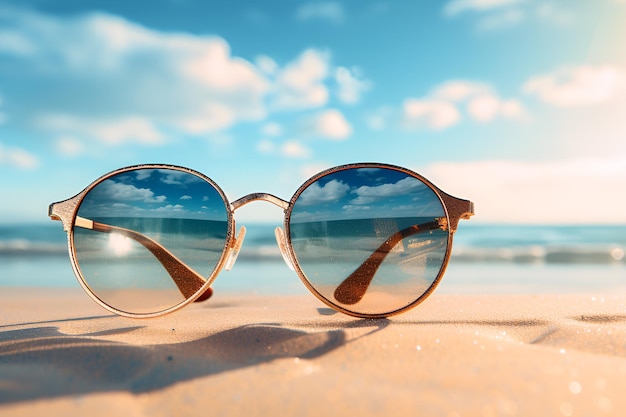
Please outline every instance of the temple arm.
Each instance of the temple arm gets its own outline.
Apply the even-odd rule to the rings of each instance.
[[[188,298],[194,295],[205,283],[206,279],[185,264],[167,249],[151,238],[138,232],[128,229],[97,222],[77,216],[75,222],[74,226],[99,232],[108,233],[117,233],[132,239],[142,245],[152,253],[162,265],[171,277],[184,297]],[[212,294],[212,289],[209,287],[195,302],[207,300]]]
[[[388,254],[402,239],[420,233],[435,230],[447,230],[447,223],[444,218],[434,220],[430,222],[417,225],[413,225],[397,232],[392,235],[371,254],[360,266],[337,287],[334,293],[335,299],[341,303],[350,305],[355,304],[362,299],[377,271]]]

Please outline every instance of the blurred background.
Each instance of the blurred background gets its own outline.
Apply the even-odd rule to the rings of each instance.
[[[47,220],[47,204],[73,196],[102,174],[126,165],[152,162],[182,165],[201,171],[217,182],[232,200],[253,192],[268,192],[288,200],[300,184],[320,170],[344,163],[370,161],[401,165],[421,173],[450,194],[475,201],[476,217],[460,226],[449,274],[450,289],[483,291],[555,289],[621,285],[626,278],[626,47],[626,2],[622,0],[453,0],[437,2],[357,0],[334,1],[178,0],[133,1],[26,0],[0,3],[0,285],[74,285],[61,224]],[[273,245],[271,226],[282,223],[282,212],[274,206],[258,203],[237,211],[237,222],[248,225],[247,253],[231,273],[244,288],[263,274],[269,288],[303,287],[286,267],[259,269],[254,262]],[[290,284],[281,284],[284,269]]]

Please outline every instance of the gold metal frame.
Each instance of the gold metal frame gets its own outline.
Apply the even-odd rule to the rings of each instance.
[[[277,228],[275,236],[282,255],[288,266],[296,272],[306,287],[320,300],[335,310],[357,317],[378,318],[398,314],[416,306],[430,295],[441,280],[449,261],[454,234],[460,219],[469,219],[474,213],[474,207],[472,202],[454,197],[442,191],[424,177],[408,169],[388,164],[374,163],[356,163],[336,167],[323,171],[306,181],[294,194],[289,202],[268,193],[252,193],[230,203],[225,194],[215,182],[200,172],[184,167],[162,164],[147,164],[130,166],[107,173],[96,180],[75,196],[63,201],[52,203],[49,207],[50,219],[61,221],[68,236],[68,248],[71,264],[81,286],[99,305],[112,312],[126,317],[141,318],[155,317],[170,313],[192,302],[205,300],[213,294],[210,286],[222,268],[228,270],[233,266],[245,236],[246,229],[242,226],[237,236],[234,217],[235,210],[254,201],[263,201],[271,203],[285,210],[284,229]],[[290,221],[294,203],[308,186],[326,175],[353,168],[383,168],[399,171],[418,179],[431,189],[438,196],[446,215],[424,225],[415,225],[396,233],[385,242],[350,276],[341,283],[335,293],[335,297],[345,304],[355,303],[362,297],[381,262],[397,242],[408,236],[430,230],[439,229],[448,231],[448,242],[444,261],[436,278],[427,291],[411,304],[394,311],[377,314],[366,314],[354,312],[322,296],[308,280],[297,262],[290,238]],[[192,174],[208,182],[221,196],[227,212],[228,230],[221,257],[209,277],[204,278],[153,239],[131,230],[96,222],[77,216],[77,210],[86,194],[98,184],[113,176],[138,169],[170,169]],[[161,263],[168,272],[185,298],[181,303],[161,311],[150,313],[132,313],[114,308],[99,298],[84,279],[77,260],[74,244],[74,227],[85,228],[105,233],[117,233],[133,239],[148,249]]]
[[[289,257],[298,275],[306,286],[317,298],[334,309],[348,315],[364,318],[382,318],[402,313],[416,306],[425,300],[435,289],[443,277],[448,264],[452,248],[453,236],[461,219],[468,219],[474,215],[474,204],[470,201],[454,197],[442,191],[426,178],[409,169],[393,165],[378,163],[356,163],[339,166],[325,170],[312,177],[299,187],[291,199],[284,220]],[[448,242],[443,264],[436,278],[427,291],[412,303],[400,309],[382,314],[357,314],[329,300],[318,292],[308,281],[304,273],[298,265],[290,240],[290,225],[291,210],[296,200],[307,187],[324,176],[337,172],[355,168],[385,168],[399,171],[418,179],[431,189],[438,197],[446,214],[445,218],[438,219],[439,226],[444,230],[448,230]],[[360,286],[359,278],[356,274],[358,270],[365,271],[366,288],[377,268],[368,265],[367,259],[352,275],[342,282],[338,288],[345,287],[348,293],[360,292],[357,288]],[[385,248],[404,231],[399,231],[380,247],[373,255],[382,254],[382,257],[386,256]],[[347,297],[360,297],[361,295],[352,295]],[[419,227],[414,233],[420,233]]]
[[[163,164],[143,164],[130,166],[109,172],[94,181],[82,191],[69,199],[54,203],[49,206],[49,218],[61,221],[68,236],[68,251],[73,270],[81,286],[94,301],[104,308],[118,315],[134,318],[149,318],[161,316],[175,311],[194,301],[201,301],[209,298],[212,294],[211,284],[233,255],[233,248],[242,246],[235,238],[235,222],[233,216],[234,211],[225,194],[213,180],[199,172],[185,167]],[[225,205],[228,218],[228,227],[226,239],[220,259],[209,277],[205,278],[201,276],[175,257],[171,258],[171,262],[178,262],[177,266],[188,271],[188,280],[172,278],[182,293],[186,298],[181,303],[161,311],[150,313],[134,313],[114,308],[99,298],[89,285],[83,276],[78,263],[74,245],[74,226],[90,228],[93,222],[89,219],[84,219],[77,216],[77,210],[86,194],[98,184],[116,175],[139,169],[171,169],[195,175],[206,181],[214,187],[220,195]],[[149,249],[148,237],[136,232],[126,235],[136,240]],[[164,255],[156,257],[161,261],[169,251],[152,239],[152,252],[157,251]],[[187,298],[188,291],[193,285],[197,288],[196,292],[191,296]],[[203,281],[198,289],[198,277]],[[245,228],[243,228],[242,234],[245,235]],[[235,261],[231,260],[231,266]]]

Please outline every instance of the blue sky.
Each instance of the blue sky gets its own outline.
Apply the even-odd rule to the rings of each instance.
[[[302,182],[318,171],[339,164],[362,161],[385,162],[404,166],[420,173],[451,194],[475,201],[477,214],[473,221],[517,223],[626,223],[626,149],[626,3],[622,0],[581,0],[317,1],[229,1],[159,0],[151,2],[30,0],[0,4],[0,216],[2,222],[46,221],[47,204],[72,196],[102,174],[123,166],[140,163],[171,163],[199,170],[217,182],[232,201],[250,192],[268,192],[288,200]],[[271,205],[255,204],[240,209],[237,220],[280,220],[281,212]]]

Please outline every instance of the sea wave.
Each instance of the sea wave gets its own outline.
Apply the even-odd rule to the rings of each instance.
[[[13,239],[15,240],[0,241],[0,256],[13,257],[17,256],[24,257],[53,256],[67,256],[67,244],[63,244],[51,242],[30,241],[25,239]]]
[[[581,241],[565,244],[563,239],[556,243],[551,239],[546,239],[538,244],[519,244],[519,241],[500,241],[495,244],[493,238],[483,235],[482,241],[467,241],[455,242],[452,254],[453,262],[482,263],[534,263],[557,264],[609,264],[626,265],[626,244],[613,238],[603,239],[605,241],[592,243]],[[32,258],[58,256],[67,256],[67,242],[64,235],[56,236],[52,238],[46,235],[25,238],[2,236],[0,233],[0,258]],[[282,256],[277,245],[273,240],[273,234],[269,233],[254,235],[245,241],[238,258],[239,262],[282,261]]]
[[[480,262],[489,263],[493,262],[516,263],[530,263],[589,264],[625,264],[626,260],[624,248],[616,246],[589,247],[583,246],[549,246],[545,247],[537,246],[530,247],[490,248],[477,248],[465,247],[453,249],[452,258],[458,262]]]
[[[624,248],[616,246],[590,247],[579,246],[573,247],[544,247],[534,246],[530,247],[490,248],[482,247],[464,247],[454,248],[451,257],[454,262],[481,263],[535,263],[558,264],[613,264],[626,265],[626,254]],[[255,261],[282,261],[282,256],[277,246],[268,245],[253,247],[245,247],[245,243],[238,258],[238,262]]]

